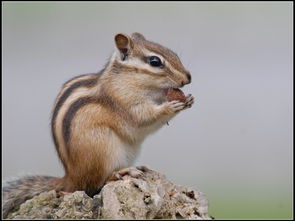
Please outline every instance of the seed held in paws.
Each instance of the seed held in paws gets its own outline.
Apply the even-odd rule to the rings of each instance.
[[[167,94],[167,99],[169,102],[172,101],[177,100],[181,102],[185,102],[186,98],[183,92],[179,89],[173,88],[169,88]]]

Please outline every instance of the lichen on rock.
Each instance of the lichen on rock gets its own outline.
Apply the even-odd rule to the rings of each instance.
[[[40,194],[22,204],[18,210],[13,212],[8,215],[7,219],[211,219],[208,213],[208,201],[206,197],[202,192],[177,185],[174,184],[163,175],[153,170],[148,170],[139,178],[133,178],[128,175],[124,176],[122,180],[112,181],[108,183],[102,188],[101,192],[92,198],[86,195],[84,191],[77,191],[73,193],[65,194],[57,194],[54,190]]]

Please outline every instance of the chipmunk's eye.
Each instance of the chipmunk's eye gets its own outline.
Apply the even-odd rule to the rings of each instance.
[[[152,56],[148,57],[148,62],[151,66],[156,67],[161,67],[162,65],[161,59],[159,57],[155,56]]]

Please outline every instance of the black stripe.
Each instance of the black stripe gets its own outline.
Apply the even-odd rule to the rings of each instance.
[[[76,76],[70,79],[63,84],[63,87],[67,86],[65,85],[76,79],[79,78],[86,76],[91,76],[95,77],[96,74],[83,74]]]
[[[51,121],[51,130],[53,139],[55,146],[60,158],[61,158],[61,156],[58,150],[58,143],[55,132],[55,121],[58,113],[60,109],[66,100],[73,92],[76,88],[83,87],[90,87],[94,85],[97,81],[102,71],[97,75],[93,75],[93,78],[79,81],[70,86],[62,95],[57,102],[55,107],[54,108]],[[85,75],[81,75],[70,80],[73,80],[82,76],[84,76]],[[69,83],[70,81],[66,82]],[[65,82],[64,86],[66,84]]]
[[[63,121],[63,135],[67,151],[69,152],[69,145],[70,135],[71,123],[74,116],[77,111],[82,107],[88,104],[92,103],[97,102],[97,98],[89,97],[85,97],[79,99],[72,104],[65,115]]]
[[[64,139],[67,152],[70,153],[71,128],[71,124],[78,110],[86,105],[91,104],[99,104],[104,107],[109,109],[112,112],[117,112],[122,118],[124,120],[135,125],[136,125],[132,117],[128,112],[128,111],[123,108],[109,96],[103,88],[101,88],[99,96],[95,97],[83,97],[79,99],[72,103],[64,117],[62,124],[62,128],[63,136]],[[126,139],[126,136],[119,132],[121,131],[116,128],[116,126],[113,127],[109,125],[109,126],[118,136],[124,138],[122,139]]]
[[[95,79],[90,79],[79,81],[70,86],[63,94],[58,101],[56,105],[53,113],[52,120],[54,121],[56,117],[59,110],[68,97],[69,97],[76,88],[83,87],[89,87],[93,86],[96,82],[97,78],[93,78]]]
[[[112,98],[105,94],[103,90],[101,90],[100,93],[99,97],[84,97],[77,100],[70,106],[67,112],[64,117],[63,122],[63,137],[64,139],[67,152],[70,153],[70,149],[71,143],[70,145],[71,135],[71,124],[75,115],[79,109],[89,104],[99,104],[107,108],[111,111],[115,111],[119,113],[127,122],[133,122],[133,120],[131,116],[122,108],[115,103],[112,99]],[[109,126],[119,137],[123,137],[123,140],[127,138],[121,133],[116,128],[109,125]]]

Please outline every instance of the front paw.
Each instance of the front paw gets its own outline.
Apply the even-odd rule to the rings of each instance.
[[[166,102],[164,105],[165,110],[166,114],[173,114],[178,112],[184,109],[185,107],[185,103],[183,102],[177,101],[179,100],[173,100],[175,101]]]

